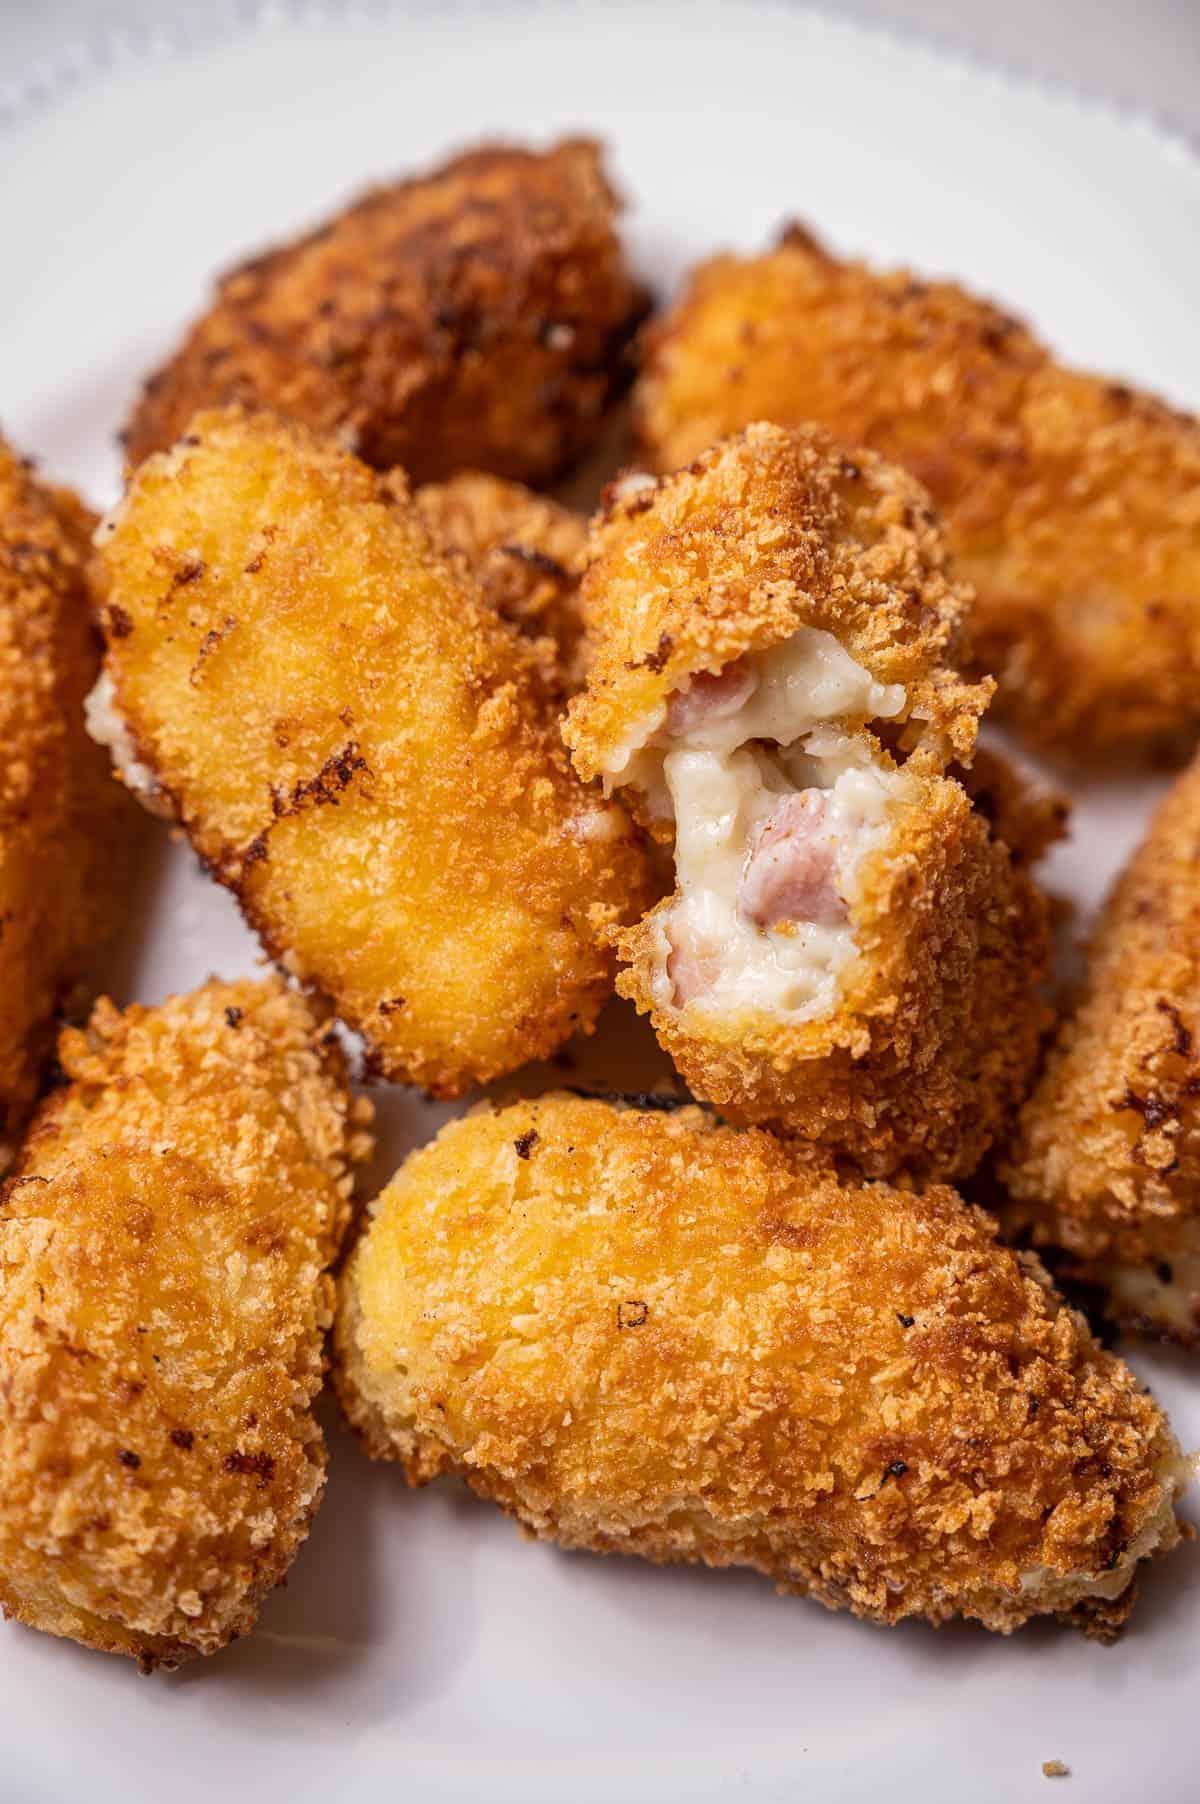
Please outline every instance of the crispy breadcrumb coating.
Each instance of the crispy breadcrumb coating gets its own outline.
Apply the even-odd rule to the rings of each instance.
[[[576,1030],[589,1028],[613,986],[608,930],[637,916],[650,893],[644,851],[623,810],[586,790],[571,770],[538,680],[536,653],[488,608],[466,570],[440,557],[394,476],[385,484],[358,460],[296,428],[231,412],[199,416],[174,453],[147,461],[101,536],[106,574],[107,675],[127,738],[212,873],[231,889],[274,957],[331,997],[342,1017],[365,1037],[378,1070],[448,1096],[547,1053]]]
[[[882,827],[870,831],[841,917],[855,942],[826,1007],[789,1014],[775,1007],[786,982],[724,1009],[708,1001],[716,965],[727,969],[730,934],[745,927],[744,894],[735,921],[681,941],[682,869],[676,892],[619,937],[619,992],[650,1013],[655,1030],[693,1092],[731,1117],[824,1143],[878,1177],[902,1168],[936,1178],[973,1170],[1026,1094],[1046,1014],[1038,989],[1048,956],[1045,902],[960,785],[940,774],[948,759],[969,762],[988,687],[963,683],[955,668],[961,599],[944,574],[942,549],[919,488],[869,453],[841,454],[820,432],[760,426],[704,454],[690,470],[658,483],[619,484],[608,512],[595,527],[584,591],[593,653],[587,687],[571,704],[566,732],[580,772],[644,789],[658,832],[672,832],[652,794],[662,782],[639,765],[646,744],[664,744],[677,698],[697,688],[696,674],[735,670],[814,627],[856,661],[867,704],[836,724],[885,797]],[[1010,798],[1011,832],[1025,836],[1027,857],[1046,831],[1034,814],[1019,824]],[[871,698],[887,693],[890,712],[877,738],[867,732]],[[674,976],[679,959],[702,972],[690,996]],[[750,946],[764,961],[788,955],[760,935]],[[884,744],[909,754],[898,766]]]
[[[131,464],[173,443],[198,409],[233,403],[277,412],[341,441],[379,469],[401,465],[415,481],[436,480],[470,467],[533,484],[548,483],[586,452],[601,431],[607,406],[632,375],[627,346],[648,302],[626,265],[614,222],[620,204],[604,173],[600,146],[589,139],[564,139],[544,153],[512,146],[486,146],[457,156],[424,176],[371,190],[337,216],[302,238],[253,258],[223,277],[210,310],[198,320],[171,361],[150,379],[126,431]]]
[[[101,1000],[86,1031],[65,1031],[58,1051],[68,1084],[41,1105],[15,1176],[0,1191],[0,1598],[5,1614],[54,1635],[137,1658],[146,1669],[213,1652],[251,1628],[264,1597],[283,1577],[306,1534],[324,1483],[325,1447],[310,1407],[320,1386],[334,1290],[329,1272],[350,1214],[351,1164],[369,1151],[369,1104],[349,1101],[342,1056],[306,1002],[279,983],[211,981],[192,995],[123,1013]]]
[[[678,304],[650,332],[636,409],[642,448],[655,469],[673,470],[718,438],[757,418],[819,422],[848,442],[864,443],[901,463],[925,484],[942,516],[956,571],[978,592],[970,623],[981,666],[1000,679],[1000,709],[1033,745],[1082,762],[1140,751],[1173,758],[1194,742],[1200,723],[1200,426],[1125,384],[1062,369],[1023,324],[949,283],[927,283],[904,271],[884,273],[834,257],[801,228],[791,228],[776,249],[760,257],[721,256],[697,269]]]
[[[966,790],[976,811],[990,823],[994,837],[1008,846],[1015,866],[1029,867],[1039,862],[1053,845],[1066,838],[1071,811],[1070,798],[1056,786],[1035,775],[988,743],[977,746],[971,766],[953,765],[949,771]]]
[[[1124,1328],[1200,1346],[1200,920],[1200,765],[1198,760],[1179,778],[1155,815],[1148,833],[1119,880],[1096,926],[1083,993],[1060,1031],[1039,1085],[1022,1112],[1017,1139],[1002,1170],[1013,1199],[1006,1215],[1013,1229],[1031,1234],[1036,1244],[1065,1251],[1069,1273],[1100,1290],[1106,1312]]]
[[[475,472],[465,472],[442,484],[427,484],[415,491],[412,499],[433,540],[444,550],[460,556],[481,587],[486,603],[537,643],[548,682],[557,694],[571,694],[581,686],[585,672],[585,641],[578,592],[587,552],[587,524],[582,516],[517,484]]]
[[[409,1159],[382,1195],[338,1286],[337,1381],[347,1413],[372,1456],[399,1460],[412,1484],[451,1470],[517,1517],[527,1530],[568,1547],[761,1570],[781,1588],[884,1624],[917,1614],[936,1624],[961,1613],[1005,1633],[1042,1612],[1111,1632],[1130,1605],[1136,1561],[1179,1540],[1173,1505],[1185,1471],[1174,1436],[1151,1398],[1052,1291],[1039,1265],[1000,1246],[992,1223],[944,1187],[921,1194],[841,1181],[807,1152],[760,1132],[721,1127],[698,1108],[647,1112],[556,1095],[456,1121]]]
[[[40,1072],[53,1047],[55,1011],[67,1002],[93,951],[116,928],[127,896],[140,824],[137,812],[110,777],[107,761],[84,731],[83,700],[99,669],[100,651],[83,574],[94,520],[72,494],[39,485],[28,466],[0,440],[0,737],[5,751],[0,768],[0,1170],[4,1165],[35,1096]]]
[[[961,634],[967,597],[952,581],[938,526],[923,489],[904,473],[870,453],[844,452],[820,429],[785,430],[759,422],[667,480],[634,475],[610,485],[604,510],[594,519],[581,603],[593,643],[587,688],[572,704],[565,732],[577,767],[588,778],[611,772],[635,721],[652,715],[682,683],[701,672],[717,673],[736,658],[768,650],[804,626],[832,631],[877,682],[906,688],[904,749],[918,748],[931,769],[950,757],[971,760],[979,721],[992,693],[991,682],[965,683],[958,672],[968,653]]]

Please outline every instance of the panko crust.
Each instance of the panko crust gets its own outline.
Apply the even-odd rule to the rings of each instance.
[[[343,1057],[307,1003],[278,982],[210,982],[192,995],[121,1013],[102,999],[87,1029],[64,1032],[58,1049],[66,1083],[41,1105],[15,1175],[0,1191],[0,1598],[5,1614],[36,1628],[138,1659],[145,1669],[212,1652],[251,1628],[263,1598],[282,1578],[305,1536],[324,1483],[325,1448],[310,1406],[321,1384],[334,1289],[328,1271],[349,1219],[352,1162],[369,1151],[369,1105],[348,1098]]]
[[[82,702],[99,669],[100,649],[84,577],[93,518],[73,494],[41,485],[27,465],[0,439],[0,736],[5,752],[0,767],[0,1170],[35,1099],[40,1073],[53,1048],[56,1012],[67,1003],[93,952],[116,929],[128,890],[141,817],[112,779],[106,758],[84,733]]]
[[[1051,1290],[1040,1267],[998,1245],[993,1224],[944,1187],[923,1194],[837,1180],[828,1166],[764,1133],[719,1126],[700,1109],[647,1113],[558,1095],[458,1120],[409,1160],[384,1192],[340,1282],[336,1334],[338,1388],[350,1419],[374,1456],[399,1460],[413,1484],[453,1470],[533,1532],[572,1548],[761,1570],[780,1587],[883,1624],[917,1614],[936,1624],[962,1613],[1005,1633],[1042,1611],[1108,1629],[1123,1610],[1137,1556],[1178,1540],[1173,1503],[1183,1470],[1174,1438],[1151,1398]]]
[[[448,1096],[549,1052],[573,1032],[589,1029],[613,986],[612,929],[640,913],[652,894],[643,846],[623,810],[586,790],[570,768],[538,674],[536,652],[489,609],[465,569],[440,557],[394,475],[384,483],[360,461],[298,428],[232,411],[199,416],[174,453],[146,463],[102,536],[108,594],[106,670],[134,744],[207,867],[231,889],[274,957],[327,996],[365,1039],[378,1070]]]
[[[620,203],[603,170],[601,147],[589,139],[564,139],[545,152],[504,145],[484,146],[455,157],[423,176],[370,191],[315,231],[246,262],[221,279],[213,303],[166,366],[150,378],[126,430],[131,464],[174,443],[196,410],[235,403],[276,412],[339,439],[379,469],[400,465],[419,483],[471,467],[535,485],[552,481],[592,446],[610,403],[632,376],[629,342],[649,303],[627,268],[614,222]]]
[[[1035,775],[989,743],[977,745],[971,766],[953,765],[949,772],[966,790],[976,811],[989,823],[994,837],[1008,846],[1014,865],[1027,869],[1038,863],[1052,847],[1067,836],[1071,812],[1071,800],[1063,790]]]
[[[721,256],[697,268],[679,302],[649,331],[635,404],[641,451],[655,469],[674,470],[715,440],[758,418],[819,422],[848,442],[867,444],[904,466],[925,485],[941,515],[957,573],[976,590],[970,623],[980,666],[1000,679],[999,709],[1034,746],[1083,763],[1136,753],[1175,759],[1196,740],[1200,709],[1200,425],[1126,384],[1063,369],[1022,323],[955,286],[837,259],[802,228],[791,228],[776,249],[758,257]]]
[[[795,1023],[759,1012],[731,1019],[690,1003],[681,1008],[654,1000],[659,921],[671,898],[619,936],[618,992],[648,1014],[657,1036],[695,1096],[715,1104],[727,1118],[811,1141],[852,1159],[868,1176],[909,1175],[942,1179],[970,1175],[992,1144],[1006,1134],[1030,1084],[1049,1015],[1040,987],[1049,961],[1046,901],[956,782],[927,775],[913,778],[915,793],[887,844],[867,859],[850,919],[859,956],[844,978],[838,1008],[826,1018]]]
[[[414,503],[434,542],[443,550],[460,558],[478,583],[487,604],[536,642],[548,685],[557,696],[575,692],[585,675],[584,625],[577,594],[587,555],[588,527],[583,516],[522,486],[478,472],[464,472],[440,484],[425,484],[413,493]]]
[[[1200,1346],[1200,1270],[1193,1271],[1183,1314],[1165,1309],[1153,1282],[1168,1290],[1200,1248],[1200,888],[1196,864],[1200,838],[1200,760],[1195,760],[1169,791],[1099,918],[1092,940],[1085,985],[1057,1037],[1038,1087],[1022,1111],[1017,1136],[1001,1169],[1011,1197],[1007,1220],[1043,1246],[1064,1249],[1075,1274],[1104,1292],[1107,1312],[1129,1330],[1162,1334]],[[1144,1268],[1146,1307],[1131,1307],[1112,1283],[1117,1267]]]
[[[991,683],[967,684],[958,673],[967,653],[960,634],[966,599],[950,578],[936,522],[920,485],[869,452],[843,451],[819,427],[781,427],[760,422],[698,456],[691,466],[655,483],[643,476],[616,482],[594,527],[581,597],[591,645],[587,687],[572,703],[564,731],[580,773],[589,778],[610,770],[637,723],[660,712],[671,693],[700,671],[715,672],[740,655],[765,651],[807,626],[832,632],[878,682],[906,686],[907,742],[938,767],[952,756],[969,762]]]

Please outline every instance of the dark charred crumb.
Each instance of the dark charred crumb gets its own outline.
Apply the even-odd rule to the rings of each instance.
[[[903,1476],[908,1470],[907,1462],[902,1459],[896,1459],[890,1463],[885,1474],[885,1478],[889,1476],[896,1478]]]
[[[594,1090],[582,1087],[568,1086],[568,1093],[586,1100],[595,1100],[636,1110],[668,1112],[687,1107],[699,1106],[690,1095],[677,1096],[669,1093],[649,1092],[624,1092],[604,1090]]]
[[[505,555],[515,558],[555,580],[565,582],[570,580],[570,573],[558,560],[537,548],[516,543],[507,543],[500,546],[499,550]]]
[[[639,1328],[647,1321],[648,1307],[644,1300],[632,1299],[621,1302],[618,1306],[617,1321],[619,1330]]]
[[[1180,1057],[1189,1058],[1193,1055],[1194,1047],[1193,1035],[1183,1020],[1178,1007],[1167,998],[1161,997],[1156,1000],[1156,1008],[1168,1018],[1173,1030],[1173,1049]]]
[[[915,1322],[915,1316],[897,1311],[896,1313],[898,1321],[906,1329],[911,1328]]]
[[[111,638],[119,640],[129,637],[133,630],[133,622],[128,613],[119,604],[111,603],[106,610],[107,630]]]
[[[383,998],[378,1005],[378,1013],[385,1017],[403,1010],[407,1004],[407,999],[400,994],[390,998]]]
[[[1175,1118],[1177,1111],[1165,1098],[1153,1091],[1141,1098],[1132,1088],[1127,1088],[1123,1096],[1112,1104],[1113,1111],[1118,1113],[1131,1110],[1141,1115],[1148,1129],[1154,1129]]]
[[[656,648],[641,659],[626,664],[626,668],[631,671],[641,668],[645,668],[656,674],[662,671],[667,662],[674,643],[672,636],[664,631],[660,636]]]
[[[1170,1286],[1174,1280],[1174,1272],[1171,1263],[1165,1260],[1159,1260],[1154,1267],[1155,1273],[1161,1283]]]
[[[269,855],[267,836],[265,832],[256,836],[246,847],[241,857],[241,869],[243,876],[252,869],[254,865],[267,859]],[[214,873],[218,878],[220,873]]]
[[[533,1147],[538,1143],[540,1137],[536,1129],[530,1128],[515,1139],[513,1145],[518,1158],[526,1161],[530,1158]]]
[[[191,1451],[194,1445],[194,1433],[190,1429],[176,1428],[170,1431],[170,1441],[178,1448],[185,1451]]]
[[[231,1029],[237,1029],[243,1017],[243,1011],[240,1007],[230,1006],[224,1010],[227,1024]]]
[[[275,1464],[273,1457],[265,1452],[247,1453],[239,1450],[226,1455],[223,1462],[224,1469],[230,1473],[250,1474],[257,1477],[260,1489],[265,1488],[273,1476]]]
[[[117,1455],[118,1460],[121,1465],[131,1470],[139,1469],[142,1463],[140,1456],[135,1452],[129,1449],[120,1449]]]
[[[200,644],[196,659],[189,672],[189,685],[193,687],[198,686],[200,671],[205,661],[222,642],[229,631],[236,627],[237,622],[233,617],[227,616],[220,627],[211,629],[206,632]]]
[[[196,559],[188,559],[175,570],[171,580],[172,588],[186,586],[200,579],[205,574],[206,566],[202,560]]]
[[[276,819],[285,818],[300,812],[309,802],[315,807],[338,805],[342,794],[359,771],[369,773],[368,761],[362,756],[358,742],[351,740],[337,752],[330,755],[314,777],[297,783],[286,797],[275,788],[271,790],[272,806]]]

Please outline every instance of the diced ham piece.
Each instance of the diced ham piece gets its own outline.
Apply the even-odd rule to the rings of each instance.
[[[666,719],[666,730],[672,737],[683,738],[718,720],[727,719],[738,711],[754,692],[758,684],[758,673],[744,659],[738,658],[715,673],[699,672],[691,680],[688,689],[677,691],[670,699]]]
[[[674,987],[674,1004],[679,1007],[711,988],[721,973],[721,947],[709,939],[693,939],[685,937],[677,926],[667,933],[672,949],[667,957],[666,971]]]
[[[784,797],[760,829],[754,841],[739,885],[738,907],[745,918],[765,929],[786,921],[832,927],[843,925],[848,917],[847,904],[837,889],[836,844],[828,829],[826,796],[821,790],[811,788]]]

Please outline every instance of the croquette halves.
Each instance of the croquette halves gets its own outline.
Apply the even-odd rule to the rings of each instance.
[[[969,763],[989,686],[964,683],[956,668],[962,598],[951,582],[926,498],[913,480],[868,452],[843,452],[818,431],[756,425],[669,479],[623,482],[595,528],[583,590],[591,657],[587,686],[572,702],[566,732],[579,770],[631,795],[655,832],[674,843],[676,890],[616,942],[625,965],[617,987],[644,1011],[693,1092],[731,1116],[826,1144],[877,1177],[902,1168],[938,1178],[968,1174],[1007,1124],[1031,1077],[1044,1013],[1038,987],[1048,953],[1044,901],[946,766]]]
[[[1022,323],[955,286],[840,260],[795,227],[765,256],[721,256],[697,268],[678,303],[649,334],[636,414],[644,453],[659,471],[684,465],[709,443],[756,419],[820,423],[847,442],[866,444],[902,464],[926,485],[941,515],[957,571],[976,591],[971,624],[980,666],[1000,679],[999,708],[1033,745],[1080,760],[1141,752],[1175,757],[1200,731],[1200,425],[1125,384],[1063,369]]]
[[[585,665],[585,631],[577,596],[588,549],[585,517],[518,484],[476,472],[463,472],[444,483],[423,485],[412,498],[435,544],[462,559],[482,590],[484,601],[538,644],[548,683],[557,694],[573,692],[582,683]]]
[[[959,1613],[1005,1632],[1044,1612],[1110,1633],[1127,1611],[1137,1561],[1178,1541],[1173,1504],[1185,1474],[1174,1437],[1152,1399],[1052,1291],[1039,1266],[999,1245],[992,1223],[944,1187],[917,1194],[878,1184],[844,1184],[802,1147],[720,1125],[694,1106],[669,1114],[555,1095],[456,1121],[406,1163],[382,1195],[339,1283],[336,1371],[343,1404],[370,1453],[400,1461],[412,1483],[454,1471],[533,1531],[571,1548],[761,1570],[781,1587],[884,1624],[915,1614],[937,1624]]]
[[[1095,1286],[1108,1313],[1124,1328],[1200,1346],[1200,855],[1200,759],[1180,777],[1156,813],[1146,837],[1116,885],[1095,929],[1083,993],[1061,1028],[1042,1079],[1020,1116],[1019,1133],[1003,1170],[1012,1197],[1008,1221],[1043,1247],[1062,1250],[1074,1275]]]
[[[627,346],[648,302],[626,266],[614,222],[619,203],[603,171],[600,147],[588,139],[566,139],[542,153],[514,146],[489,146],[455,157],[424,176],[373,190],[317,230],[241,265],[221,280],[213,303],[166,366],[151,378],[126,430],[131,463],[172,444],[197,410],[233,403],[276,412],[343,441],[378,469],[400,464],[415,481],[437,480],[468,467],[535,484],[549,482],[588,450],[602,427],[607,406],[632,373]]]
[[[146,1669],[214,1651],[251,1628],[263,1598],[282,1578],[306,1535],[324,1483],[325,1448],[310,1407],[320,1386],[334,1289],[328,1271],[349,1218],[350,1164],[367,1152],[369,1105],[349,1101],[342,1056],[306,1002],[275,981],[209,984],[157,1008],[98,1006],[87,1029],[64,1032],[59,1051],[66,1083],[40,1107],[16,1173],[0,1193],[0,1601],[6,1613],[35,1628],[138,1659]]]
[[[592,1022],[613,986],[607,931],[641,912],[648,882],[643,848],[623,810],[584,788],[570,768],[538,677],[537,653],[487,606],[465,567],[441,557],[394,476],[385,483],[357,459],[297,428],[233,411],[200,416],[173,453],[148,460],[101,535],[106,591],[108,730],[139,761],[126,774],[157,786],[212,873],[231,888],[272,954],[299,978],[329,994],[343,1018],[364,1036],[380,1071],[449,1096],[541,1055]]]
[[[116,927],[128,892],[140,823],[136,811],[110,776],[107,760],[84,732],[83,701],[98,672],[101,649],[83,576],[94,520],[71,494],[43,487],[26,465],[0,440],[0,737],[4,750],[0,773],[0,1171],[8,1160],[53,1045],[56,1010],[67,1001],[93,951]]]

